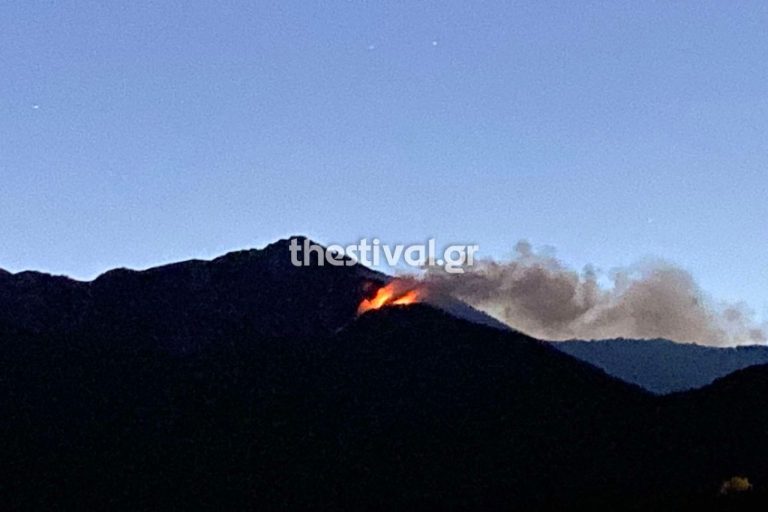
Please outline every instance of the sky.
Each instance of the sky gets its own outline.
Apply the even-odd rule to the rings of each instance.
[[[350,243],[367,235],[391,244],[437,239],[439,243],[478,243],[481,255],[500,258],[512,254],[516,241],[526,238],[536,247],[554,247],[559,258],[578,269],[589,263],[604,271],[650,257],[666,258],[691,272],[707,294],[719,299],[744,302],[768,320],[768,229],[768,5],[763,2],[586,2],[380,1],[106,2],[25,0],[0,2],[0,269],[35,269],[89,279],[112,267],[144,268],[169,261],[211,257],[239,248],[257,247],[290,234],[305,234],[326,243]]]

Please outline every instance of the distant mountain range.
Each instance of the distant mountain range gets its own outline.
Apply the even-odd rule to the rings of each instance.
[[[478,312],[455,303],[390,307],[357,316],[357,304],[390,278],[361,267],[292,267],[286,240],[260,250],[233,253],[211,261],[191,261],[143,271],[112,270],[89,284],[35,273],[0,274],[0,393],[2,405],[0,456],[6,474],[0,482],[4,510],[46,509],[149,510],[425,510],[698,510],[764,502],[768,494],[768,409],[762,405],[768,389],[768,366],[754,366],[695,391],[658,397],[544,343],[494,324]],[[754,489],[745,496],[720,496],[720,483],[736,474],[748,477]]]
[[[627,382],[636,384],[652,392],[661,394],[692,389],[702,387],[723,376],[754,365],[768,364],[768,346],[750,346],[725,348],[704,346],[693,344],[682,344],[660,339],[652,340],[612,339],[614,340],[553,342],[552,346],[566,353],[602,369],[609,374]]]

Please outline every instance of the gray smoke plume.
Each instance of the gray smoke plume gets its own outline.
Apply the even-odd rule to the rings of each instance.
[[[600,286],[596,272],[588,267],[582,273],[569,269],[553,256],[535,253],[528,242],[522,241],[517,244],[515,257],[510,261],[502,262],[487,260],[477,262],[463,274],[449,274],[432,267],[423,277],[430,293],[449,294],[491,314],[515,328],[536,337],[548,340],[626,338],[654,339],[659,338],[716,346],[765,343],[767,330],[754,324],[751,312],[743,305],[716,304],[707,299],[689,273],[673,265],[662,262],[647,263],[611,272],[611,286]]]

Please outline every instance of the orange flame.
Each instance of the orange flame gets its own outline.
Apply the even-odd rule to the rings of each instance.
[[[357,313],[359,315],[371,310],[379,309],[386,306],[399,306],[412,304],[418,302],[421,298],[421,293],[417,288],[413,288],[402,290],[394,282],[386,285],[378,289],[374,297],[370,299],[365,299],[360,303]]]

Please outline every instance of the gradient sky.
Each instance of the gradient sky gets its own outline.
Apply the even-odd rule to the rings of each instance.
[[[471,1],[329,2],[106,2],[25,0],[0,3],[0,266],[10,270],[39,269],[88,279],[114,266],[143,267],[179,259],[214,256],[232,249],[257,246],[288,234],[305,233],[325,242],[349,242],[372,235],[390,243],[418,241],[434,235],[440,243],[479,242],[482,255],[502,257],[523,237],[537,246],[552,245],[563,260],[578,268],[590,262],[605,270],[651,255],[666,258],[691,271],[709,295],[728,300],[744,300],[768,320],[768,5],[764,2],[489,2]]]

